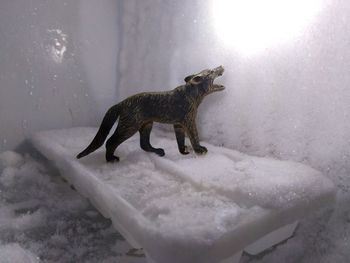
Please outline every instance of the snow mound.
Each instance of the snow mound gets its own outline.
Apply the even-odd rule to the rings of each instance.
[[[6,151],[1,153],[0,154],[0,170],[1,170],[5,167],[17,167],[21,166],[24,162],[24,161],[23,157],[19,154],[15,152],[11,151]]]
[[[1,255],[0,259],[0,263],[38,263],[40,262],[39,258],[29,251],[23,248],[19,245],[15,243],[11,244],[9,244],[0,246],[0,255]]]
[[[157,262],[193,262],[214,263],[229,257],[263,236],[278,228],[302,218],[324,206],[332,204],[335,196],[335,189],[332,183],[319,172],[301,164],[248,156],[232,150],[205,144],[210,152],[204,156],[189,155],[183,156],[177,150],[175,136],[162,134],[153,139],[152,143],[157,147],[164,147],[166,155],[162,158],[152,154],[143,152],[139,147],[138,137],[134,137],[123,144],[116,150],[121,159],[120,163],[110,164],[105,162],[103,148],[80,160],[75,159],[75,155],[88,145],[96,132],[96,128],[72,128],[74,129],[46,131],[35,134],[32,139],[33,144],[49,159],[55,162],[62,174],[80,193],[88,198],[105,217],[111,218],[114,225],[134,247],[143,247],[150,258]]]

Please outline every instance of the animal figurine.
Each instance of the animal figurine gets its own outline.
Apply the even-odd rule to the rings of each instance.
[[[207,153],[207,149],[200,145],[196,124],[196,120],[197,108],[205,96],[214,92],[224,90],[224,86],[213,83],[214,79],[222,75],[224,71],[224,67],[220,66],[213,69],[207,69],[202,71],[197,74],[190,75],[185,78],[185,84],[169,91],[159,92],[145,92],[134,95],[127,98],[110,108],[105,115],[96,135],[88,147],[76,156],[78,159],[84,157],[102,146],[112,127],[119,117],[119,121],[116,129],[112,136],[106,141],[106,153],[105,157],[107,162],[114,162],[120,160],[114,153],[117,147],[126,140],[139,131],[140,135],[140,145],[143,150],[147,152],[153,152],[160,156],[165,156],[164,150],[160,148],[154,148],[150,143],[150,135],[152,128],[153,122],[173,124],[179,151],[182,154],[189,154],[188,150],[185,144],[185,134],[189,137],[193,150],[198,154],[203,154]]]

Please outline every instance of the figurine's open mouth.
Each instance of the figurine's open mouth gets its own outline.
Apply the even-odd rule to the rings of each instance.
[[[224,69],[222,66],[220,66],[212,70],[212,74],[213,80],[214,82],[214,79],[219,77],[223,75]],[[216,84],[212,83],[212,90],[213,92],[220,91],[224,90],[225,88],[224,86],[220,84]]]
[[[220,91],[224,90],[226,88],[222,85],[218,84],[213,84],[212,87],[213,92]]]

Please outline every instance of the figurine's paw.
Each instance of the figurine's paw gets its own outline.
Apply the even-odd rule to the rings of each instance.
[[[186,146],[182,147],[184,148],[179,149],[180,153],[184,155],[185,155],[189,154],[188,147]]]
[[[165,155],[165,151],[163,149],[159,148],[157,149],[155,149],[155,153],[159,156],[164,156]]]
[[[200,155],[203,155],[207,153],[208,152],[207,148],[203,146],[199,146],[199,147],[195,149],[195,152]]]
[[[118,157],[114,155],[110,156],[106,156],[106,161],[110,163],[119,162],[119,157]]]

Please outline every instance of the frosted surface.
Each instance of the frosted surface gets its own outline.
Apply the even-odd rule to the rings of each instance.
[[[146,259],[137,255],[142,255],[142,251],[132,253],[130,245],[125,240],[112,226],[110,220],[104,218],[91,206],[87,200],[72,189],[45,161],[37,159],[32,155],[26,154],[20,154],[12,151],[0,152],[0,263],[21,263],[48,262],[52,263],[73,262],[93,263],[98,262],[109,263],[113,262],[124,263],[145,263]]]
[[[9,245],[1,246],[0,248],[1,262],[4,263],[19,263],[23,262],[30,263],[38,263],[40,262],[39,258],[32,254],[31,252],[24,249],[17,244],[7,244]]]
[[[49,1],[33,0],[29,1],[22,0],[18,1],[1,1],[0,16],[0,106],[0,122],[7,124],[0,127],[0,152],[6,150],[13,150],[30,134],[38,130],[87,125],[94,125],[105,111],[107,105],[112,104],[116,99],[116,82],[118,43],[118,17],[119,1],[103,0],[98,1],[90,0],[55,0]]]
[[[120,53],[120,78],[117,83],[120,99],[139,92],[151,90],[169,90],[183,83],[183,77],[201,70],[221,65],[225,66],[225,73],[217,82],[226,86],[225,91],[207,96],[199,108],[198,118],[200,133],[205,140],[215,145],[220,145],[254,155],[302,162],[319,170],[338,185],[349,184],[350,101],[349,76],[350,59],[349,43],[350,39],[350,0],[330,1],[326,0],[304,1],[283,1],[205,1],[201,0],[183,1],[128,0],[124,1],[122,29],[123,38]],[[228,46],[218,36],[215,24],[216,18],[212,15],[213,5],[219,5],[223,2],[231,3],[231,6],[241,3],[255,7],[240,13],[246,20],[258,11],[258,16],[250,23],[256,23],[259,27],[265,23],[256,18],[266,13],[255,6],[263,5],[265,9],[268,3],[277,3],[271,11],[278,13],[281,6],[294,5],[301,2],[305,5],[296,12],[288,12],[287,16],[295,16],[292,25],[297,24],[303,13],[309,10],[309,5],[316,2],[321,3],[321,10],[307,23],[298,37],[292,38],[293,34],[286,27],[283,32],[293,39],[274,45],[248,57],[234,47]],[[243,23],[230,22],[219,30],[226,32],[227,37],[236,37],[235,32],[236,26],[243,31],[248,27]],[[259,31],[258,37],[265,37],[263,32]],[[262,39],[251,44],[263,44]],[[281,26],[279,20],[272,27]],[[281,21],[286,17],[280,11]],[[246,36],[251,36],[248,30]]]
[[[134,137],[119,147],[116,153],[122,158],[119,164],[107,164],[104,160],[104,148],[78,161],[74,157],[91,139],[96,131],[94,128],[74,128],[74,129],[40,132],[33,136],[32,142],[47,158],[55,162],[61,171],[63,176],[96,206],[104,216],[111,218],[115,227],[136,247],[143,247],[150,256],[158,262],[216,262],[233,254],[272,230],[301,218],[323,206],[332,203],[334,196],[334,188],[332,183],[317,171],[301,164],[247,156],[235,151],[206,144],[210,154],[199,157],[193,154],[185,156],[178,154],[174,135],[155,136],[152,141],[154,145],[164,147],[167,155],[163,158],[144,152],[139,148],[138,137]]]

